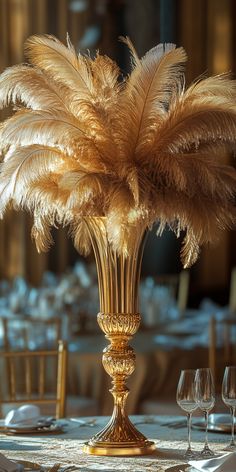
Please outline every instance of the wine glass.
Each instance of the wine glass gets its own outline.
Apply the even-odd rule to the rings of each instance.
[[[225,404],[230,408],[231,414],[232,425],[231,434],[231,440],[229,444],[226,448],[228,450],[232,451],[236,450],[236,445],[234,437],[234,421],[236,405],[236,366],[228,366],[225,368],[224,375],[222,385],[222,399]]]
[[[195,399],[198,406],[204,413],[205,421],[205,440],[204,447],[200,454],[201,456],[206,457],[213,456],[214,452],[209,448],[208,441],[208,420],[209,412],[213,407],[215,403],[215,392],[213,379],[212,374],[210,368],[201,368],[197,369],[195,379]]]
[[[176,399],[177,403],[187,414],[188,441],[188,447],[184,455],[188,459],[194,457],[195,455],[191,448],[191,423],[192,415],[193,411],[197,409],[197,405],[195,399],[194,383],[196,371],[191,369],[187,370],[181,370],[180,376],[177,388]]]

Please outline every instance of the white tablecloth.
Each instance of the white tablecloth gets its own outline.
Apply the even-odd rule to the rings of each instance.
[[[59,435],[23,436],[16,435],[12,436],[0,435],[0,450],[7,457],[16,461],[29,461],[41,465],[41,470],[47,470],[60,462],[60,471],[75,471],[92,472],[98,471],[109,472],[113,471],[140,472],[163,472],[175,467],[176,472],[185,468],[178,467],[186,463],[182,456],[186,448],[187,431],[185,425],[177,429],[170,426],[169,422],[175,420],[185,420],[185,417],[174,417],[156,416],[150,417],[134,416],[130,418],[138,429],[147,437],[155,441],[157,448],[156,452],[149,456],[125,457],[102,457],[87,455],[83,452],[83,444],[104,426],[109,418],[103,417],[95,417],[95,426],[85,426],[75,421],[69,420],[60,420],[65,424],[64,428],[65,432]],[[208,437],[211,448],[217,452],[223,452],[224,447],[229,441],[229,434],[214,433],[210,432]],[[192,430],[192,437],[193,448],[198,451],[203,447],[204,431]]]

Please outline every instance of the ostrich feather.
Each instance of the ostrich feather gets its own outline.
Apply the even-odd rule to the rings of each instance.
[[[77,121],[72,119],[68,115],[55,112],[36,110],[38,111],[20,110],[13,116],[6,121],[5,124],[1,130],[1,143],[10,145],[13,141],[15,145],[39,144],[46,145],[51,142],[53,144],[57,143],[60,144],[67,139],[75,137],[78,139],[83,136],[87,137],[86,132],[79,125]]]
[[[235,183],[236,171],[231,167],[220,164],[211,154],[203,153],[181,153],[179,154],[169,153],[160,154],[155,157],[155,168],[152,172],[149,168],[149,179],[153,184],[154,193],[156,184],[159,188],[168,189],[172,188],[184,194],[192,196],[200,191],[205,195],[215,198],[218,194],[226,198],[233,194],[235,189]]]
[[[37,111],[29,111],[22,110],[17,112],[14,116],[8,119],[3,127],[0,131],[0,144],[4,146],[13,144],[19,146],[24,146],[37,144],[46,146],[48,145],[57,147],[62,151],[72,155],[76,155],[81,165],[85,168],[93,168],[94,172],[103,170],[105,172],[105,163],[103,163],[99,150],[94,137],[89,136],[89,131],[86,132],[78,121],[70,115],[55,112]]]
[[[152,146],[152,151],[157,153],[162,151],[171,152],[182,152],[190,149],[194,145],[197,149],[200,144],[214,141],[216,146],[218,142],[235,143],[236,121],[235,106],[231,103],[227,102],[219,103],[212,100],[210,103],[206,103],[203,98],[202,104],[200,101],[191,103],[181,103],[169,113],[159,126]]]
[[[183,245],[181,251],[181,258],[183,265],[184,268],[187,268],[194,264],[197,260],[199,255],[200,249],[197,241],[194,232],[189,229],[187,232],[185,237],[183,241]]]
[[[58,87],[62,89],[62,96],[64,95],[69,108],[74,115],[81,118],[82,109],[83,107],[81,102],[88,100],[93,111],[93,121],[98,114],[100,124],[103,124],[103,132],[105,132],[106,126],[109,130],[110,120],[107,111],[117,103],[120,88],[117,80],[119,72],[118,66],[110,59],[97,54],[96,58],[92,61],[89,56],[77,55],[68,37],[67,40],[67,47],[61,44],[54,36],[33,36],[26,41],[25,49],[26,55],[32,64],[41,69],[44,74],[56,83]]]
[[[130,189],[132,193],[133,199],[134,197],[135,204],[139,204],[140,188],[139,178],[140,176],[136,166],[126,166],[126,169],[123,169],[123,172],[126,178],[126,180]]]
[[[116,63],[109,58],[101,56],[97,53],[96,58],[92,61],[89,56],[76,55],[76,51],[68,38],[67,48],[53,36],[33,36],[26,41],[25,52],[31,63],[43,70],[48,76],[60,84],[65,85],[70,89],[72,99],[78,107],[81,99],[88,99],[94,102],[101,102],[100,106],[106,101],[112,101],[113,98],[117,99],[117,90],[119,89],[117,81],[119,69]]]
[[[139,147],[149,141],[153,128],[156,129],[158,123],[162,120],[167,108],[170,96],[175,93],[175,89],[183,73],[183,65],[187,58],[185,52],[182,48],[174,49],[176,47],[170,43],[166,45],[160,45],[152,49],[144,56],[131,73],[127,81],[125,91],[121,98],[119,113],[119,117],[128,123],[128,129],[125,138],[125,144],[133,155],[138,152]]]
[[[38,146],[27,146],[24,148],[16,149],[11,155],[11,156],[2,166],[0,185],[0,214],[4,213],[6,207],[14,197],[18,202],[21,199],[25,192],[25,187],[30,186],[34,180],[39,179],[41,175],[44,176],[58,168],[60,164],[64,164],[64,156],[58,151],[45,146],[46,147],[41,148]]]
[[[2,158],[0,169],[0,215],[4,214],[9,205],[16,209],[23,208],[34,214],[34,222],[32,231],[38,250],[47,250],[52,243],[50,227],[67,226],[73,238],[75,247],[86,255],[91,248],[86,217],[96,216],[105,218],[108,238],[114,250],[127,256],[129,244],[133,244],[141,228],[150,228],[157,221],[159,236],[167,226],[178,238],[181,232],[185,233],[181,255],[184,266],[189,266],[197,260],[201,245],[215,242],[224,230],[233,227],[236,221],[236,170],[221,159],[226,151],[236,152],[236,83],[228,74],[198,79],[185,90],[184,67],[187,57],[185,51],[171,44],[155,46],[140,59],[129,37],[121,39],[130,49],[132,68],[130,75],[121,80],[119,68],[111,59],[98,53],[94,58],[77,54],[68,37],[66,47],[53,36],[32,36],[26,42],[25,51],[31,65],[20,65],[7,69],[0,77],[0,106],[15,105],[15,114],[0,124],[0,151]]]
[[[78,251],[80,253],[86,256],[91,252],[91,247],[92,249],[89,233],[88,227],[84,218],[80,218],[77,222],[76,218],[75,220],[71,226],[71,232],[74,242],[75,247]]]
[[[236,91],[236,86],[235,82],[228,73],[223,73],[225,74],[220,74],[212,77],[208,77],[201,80],[199,79],[194,82],[188,88],[184,93],[185,100],[192,100],[197,98],[201,100],[204,98],[210,98],[214,97],[218,98],[220,97],[224,97],[229,100],[234,99]]]
[[[80,155],[80,163],[86,168],[92,166],[92,160],[94,167],[94,172],[101,170],[105,171],[107,165],[111,169],[114,165],[114,161],[113,157],[117,151],[116,147],[109,130],[100,122],[98,116],[91,111],[88,103],[83,103],[80,119],[76,118],[70,113],[54,110],[53,112],[44,110],[20,110],[12,117],[8,119],[0,132],[0,144],[9,145],[13,142],[16,144],[25,146],[29,144],[54,145],[58,146],[70,155],[75,154]]]
[[[31,230],[31,235],[32,239],[34,239],[36,244],[36,248],[39,253],[42,252],[46,252],[50,247],[53,243],[53,241],[50,230],[50,226],[48,223],[46,218],[39,215],[38,214],[38,218],[35,214],[34,223]]]
[[[134,207],[134,201],[128,188],[126,186],[122,189],[115,187],[110,196],[109,201],[109,205],[107,213],[107,230],[110,242],[111,242],[115,250],[119,253],[121,252],[121,247],[124,254],[128,256],[128,248],[132,245],[137,237],[136,229],[147,225],[147,218],[145,221],[145,210],[142,206]]]
[[[161,234],[166,225],[176,232],[176,226],[178,231],[186,231],[186,236],[183,242],[183,248],[181,253],[181,257],[184,267],[188,267],[194,263],[199,254],[199,245],[216,242],[219,238],[222,231],[231,227],[235,224],[236,212],[234,201],[232,198],[228,201],[224,198],[220,199],[209,199],[207,195],[203,195],[198,193],[195,197],[176,192],[176,190],[169,189],[168,194],[159,194],[152,198],[155,209],[152,215],[153,220],[158,220],[162,230],[157,233]],[[178,221],[178,226],[175,225]]]
[[[120,72],[118,67],[116,63],[106,56],[102,56],[98,52],[95,58],[90,64],[91,71],[93,79],[93,102],[98,102],[100,106],[104,107],[105,103],[105,109],[117,102],[119,92],[120,88],[119,86],[118,79]]]
[[[3,72],[0,78],[0,107],[2,108],[12,103],[17,105],[22,102],[26,107],[38,110],[38,109],[45,110],[52,109],[56,111],[60,111],[65,112],[66,108],[66,104],[58,92],[41,72],[29,66],[23,65],[18,65],[7,69]]]
[[[94,110],[94,105],[88,101],[80,101],[80,110],[78,114],[79,119],[81,124],[86,126],[86,130],[89,137],[94,140],[97,150],[102,154],[104,164],[106,161],[106,166],[114,168],[114,157],[117,153],[117,147],[113,137],[111,128],[112,126],[112,121],[108,117],[104,117],[104,113],[98,107]],[[88,124],[90,128],[87,128]]]
[[[120,41],[127,45],[129,49],[129,51],[131,55],[131,62],[132,68],[134,68],[141,65],[140,62],[141,64],[140,58],[139,58],[136,50],[130,38],[121,36],[119,39],[120,39]]]
[[[100,195],[104,194],[105,186],[104,177],[98,174],[89,174],[82,172],[75,171],[73,172],[68,172],[64,174],[58,183],[59,189],[65,190],[72,195],[71,203],[68,203],[69,207],[72,202],[78,207],[84,203],[89,202],[91,199],[100,197]]]
[[[30,211],[39,218],[39,215],[45,216],[53,215],[51,220],[55,221],[55,226],[57,226],[56,215],[60,210],[63,206],[61,203],[58,209],[59,202],[60,200],[60,204],[63,200],[63,195],[58,196],[58,180],[60,176],[57,174],[51,172],[46,176],[44,176],[39,179],[33,181],[30,186],[26,187],[24,194],[22,192],[21,199],[18,201],[15,197],[14,202],[16,204],[16,208],[19,207],[25,208]]]
[[[34,35],[26,40],[25,45],[25,56],[29,59],[30,63],[42,70],[45,74],[55,81],[66,85],[77,93],[78,98],[89,98],[92,90],[92,84],[91,73],[89,65],[89,59],[81,55],[78,57],[70,42],[67,47],[54,37],[49,35],[40,36]]]

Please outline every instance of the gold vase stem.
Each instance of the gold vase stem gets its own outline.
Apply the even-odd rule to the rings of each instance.
[[[126,241],[127,247],[125,251],[118,254],[108,240],[106,224],[106,218],[98,218],[93,217],[85,219],[90,236],[96,260],[100,301],[100,312],[98,316],[98,324],[111,344],[104,349],[102,361],[104,368],[112,379],[112,387],[110,391],[114,399],[114,406],[113,413],[109,422],[104,429],[95,435],[85,446],[85,451],[91,454],[104,455],[133,455],[148,454],[155,449],[155,445],[146,439],[131,423],[126,412],[126,402],[129,391],[126,385],[126,380],[133,372],[135,368],[135,356],[133,348],[128,345],[129,340],[138,330],[140,322],[140,315],[138,311],[138,292],[141,264],[145,240],[145,227],[131,228],[135,233],[130,241]]]

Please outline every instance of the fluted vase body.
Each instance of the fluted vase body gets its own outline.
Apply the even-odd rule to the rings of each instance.
[[[133,348],[128,345],[129,341],[139,328],[140,320],[140,315],[138,311],[138,291],[143,250],[145,242],[146,230],[145,226],[132,226],[131,231],[132,237],[123,240],[123,250],[117,252],[109,241],[107,233],[107,219],[100,217],[87,217],[85,221],[90,237],[94,252],[97,268],[100,303],[100,311],[97,318],[100,327],[111,344],[104,349],[102,361],[105,369],[112,379],[112,387],[110,391],[114,399],[114,409],[110,420],[106,427],[92,438],[85,446],[85,451],[91,454],[104,455],[137,455],[148,454],[155,449],[154,444],[146,439],[133,425],[127,415],[125,406],[129,390],[126,385],[126,380],[133,372],[135,368],[135,354]]]

